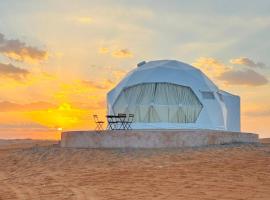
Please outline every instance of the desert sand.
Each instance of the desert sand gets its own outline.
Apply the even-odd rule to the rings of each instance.
[[[80,200],[87,199],[203,199],[207,200],[216,199],[270,199],[270,144],[265,139],[263,144],[253,145],[246,144],[215,146],[199,148],[151,150],[113,149],[102,150],[92,149],[69,149],[61,148],[53,141],[15,140],[8,141],[0,140],[0,200],[6,200],[23,199],[27,200],[32,199],[76,199]]]

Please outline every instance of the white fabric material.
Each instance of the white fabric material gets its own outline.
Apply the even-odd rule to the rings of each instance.
[[[185,129],[194,128],[220,130],[236,131],[240,131],[240,99],[239,97],[220,90],[207,76],[198,69],[188,64],[174,60],[158,60],[147,62],[135,68],[126,75],[107,95],[107,102],[108,114],[115,114],[119,112],[130,113],[134,113],[136,122],[142,119],[143,122],[137,122],[132,124],[132,128],[137,129]],[[186,103],[191,101],[187,95],[180,103],[176,101],[176,96],[183,96],[180,91],[172,87],[166,87],[158,88],[161,94],[155,101],[157,105],[153,104],[151,108],[147,103],[149,99],[153,98],[153,85],[148,85],[144,92],[135,98],[133,98],[133,90],[125,94],[125,98],[121,97],[125,89],[147,83],[151,84],[156,83],[166,83],[189,87],[203,106],[196,121],[191,123],[181,123],[185,121],[194,121],[197,114],[198,108],[193,106],[190,109]],[[201,92],[211,92],[215,98],[208,99],[204,99]],[[219,91],[225,97],[223,102],[218,95]],[[166,99],[167,93],[171,94],[172,98]],[[140,106],[136,106],[137,101],[141,102]],[[192,109],[194,114],[190,114]],[[146,121],[155,121],[150,123]],[[139,92],[135,91],[136,95]]]
[[[113,106],[114,114],[123,113],[134,113],[135,117],[135,122],[150,123],[160,122],[183,123],[194,123],[198,117],[199,114],[202,108],[202,106],[195,94],[194,94],[190,88],[178,85],[167,83],[146,83],[140,84],[130,87],[123,90]]]

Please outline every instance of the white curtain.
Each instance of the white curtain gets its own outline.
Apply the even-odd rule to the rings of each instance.
[[[144,83],[127,88],[123,90],[113,106],[114,114],[123,113],[129,114],[132,113],[136,116],[134,117],[135,122],[153,123],[158,122],[183,123],[194,123],[198,117],[199,114],[202,108],[202,105],[192,90],[188,87],[174,84],[166,83]]]

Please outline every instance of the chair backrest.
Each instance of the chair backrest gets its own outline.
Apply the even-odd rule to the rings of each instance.
[[[118,113],[118,116],[121,117],[125,117],[128,116],[124,113]]]
[[[114,121],[114,116],[112,115],[106,115],[107,121],[109,123],[115,122]]]
[[[99,122],[98,115],[93,115],[94,120],[97,124],[98,120]]]
[[[134,114],[129,114],[128,117],[128,122],[132,123],[134,118]]]
[[[112,122],[112,116],[110,115],[106,115],[107,120],[109,123]]]

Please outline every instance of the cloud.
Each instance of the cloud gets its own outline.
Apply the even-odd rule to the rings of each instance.
[[[258,68],[262,68],[266,67],[265,63],[261,62],[257,62],[257,63],[250,59],[245,57],[240,57],[242,58],[238,58],[232,59],[231,58],[230,63],[237,65],[244,65],[250,67]]]
[[[206,74],[211,78],[222,81],[228,85],[240,85],[253,86],[257,86],[264,85],[268,83],[268,81],[266,77],[251,69],[236,70],[231,66],[226,65],[214,58],[207,58],[203,57],[198,59],[192,64],[195,66],[199,68]]]
[[[72,105],[78,108],[85,110],[97,110],[106,108],[106,100],[102,98],[103,99],[99,99],[95,101],[92,101],[91,104],[83,102],[71,102]]]
[[[100,47],[98,51],[100,54],[104,54],[109,53],[109,48],[105,47]]]
[[[5,77],[11,78],[16,80],[20,80],[26,77],[29,73],[29,71],[28,70],[17,67],[11,64],[8,64],[0,63],[0,76]]]
[[[84,85],[88,87],[89,87],[97,89],[107,90],[112,87],[113,82],[109,80],[106,80],[102,82],[97,82],[93,81],[83,80],[82,83]]]
[[[14,111],[18,112],[27,111],[46,110],[51,109],[57,107],[56,105],[46,102],[34,102],[27,104],[20,104],[7,101],[2,101],[4,102],[0,102],[0,112],[7,112]]]
[[[111,55],[114,57],[119,58],[128,58],[133,57],[133,53],[127,49],[123,49],[119,50],[113,51]]]
[[[231,69],[227,66],[220,62],[216,59],[212,58],[202,57],[198,59],[192,64],[202,70],[204,72],[211,77],[216,77],[220,75],[222,73]]]
[[[217,78],[223,81],[227,84],[234,85],[242,85],[253,86],[257,86],[264,85],[268,83],[268,81],[266,77],[258,73],[253,70],[249,69],[244,69],[246,70],[231,70],[223,73]]]
[[[32,46],[28,46],[26,43],[22,42],[19,40],[10,39],[10,40],[5,38],[5,37],[1,32],[0,34],[0,53],[1,53],[11,59],[17,61],[31,63],[37,63],[41,61],[46,60],[48,56],[48,54],[45,50],[41,50],[37,48]]]
[[[118,58],[129,58],[133,57],[133,53],[128,49],[127,48],[119,49],[118,49],[114,47],[110,48],[106,47],[101,47],[98,49],[98,53],[102,54],[106,54],[110,55],[109,54],[113,57]]]

